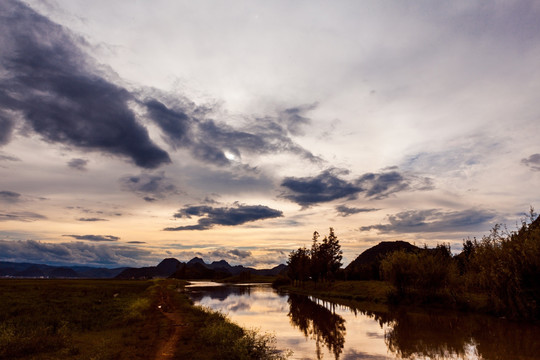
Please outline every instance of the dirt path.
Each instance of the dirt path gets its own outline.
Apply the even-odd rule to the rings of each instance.
[[[183,321],[181,314],[176,311],[170,298],[170,296],[167,292],[162,290],[160,297],[159,307],[162,314],[168,318],[173,329],[172,333],[166,341],[159,346],[155,359],[156,360],[162,360],[173,359],[175,354],[176,344],[180,339],[183,329],[186,325]]]

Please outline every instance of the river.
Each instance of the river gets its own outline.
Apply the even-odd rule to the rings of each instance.
[[[514,322],[489,316],[443,311],[395,308],[378,305],[369,310],[352,308],[305,296],[277,292],[267,284],[237,285],[225,285],[214,283],[194,282],[187,290],[195,303],[227,314],[231,320],[246,328],[254,328],[262,332],[275,334],[278,348],[293,350],[292,359],[335,359],[346,360],[357,359],[376,360],[401,358],[406,359],[476,359],[497,360],[540,359],[540,327],[536,325]]]

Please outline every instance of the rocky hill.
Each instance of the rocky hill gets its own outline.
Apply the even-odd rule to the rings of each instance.
[[[375,246],[368,249],[362,253],[352,262],[345,268],[345,272],[347,279],[354,280],[380,279],[379,270],[380,262],[384,257],[393,252],[402,250],[414,252],[415,251],[420,251],[421,249],[405,241],[384,241]]]

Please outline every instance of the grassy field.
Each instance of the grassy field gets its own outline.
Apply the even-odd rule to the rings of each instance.
[[[185,282],[177,280],[135,281],[111,280],[53,280],[37,279],[27,280],[1,279],[0,284],[0,359],[162,359],[166,358],[183,359],[214,359],[217,355],[221,359],[281,359],[285,356],[273,347],[273,338],[243,329],[227,320],[225,316],[193,305],[183,291]],[[160,353],[166,343],[172,341],[174,356],[164,356]]]
[[[5,359],[19,358],[30,359],[113,359],[146,359],[153,358],[155,354],[155,343],[167,335],[167,321],[152,304],[152,281],[73,280],[20,280],[6,279],[0,281],[0,358]]]

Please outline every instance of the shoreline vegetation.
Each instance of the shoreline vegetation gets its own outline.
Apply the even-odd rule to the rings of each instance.
[[[406,306],[415,306],[484,313],[515,320],[536,322],[540,320],[540,219],[531,208],[529,220],[522,222],[518,230],[511,231],[500,225],[495,225],[490,234],[480,239],[464,240],[462,253],[453,256],[449,244],[440,244],[433,248],[419,248],[403,241],[384,242],[364,252],[345,269],[341,269],[341,252],[338,240],[332,228],[320,243],[318,233],[314,232],[312,249],[300,248],[289,255],[287,273],[279,276],[273,283],[273,287],[279,290],[318,297],[347,305],[357,302]]]
[[[0,287],[0,359],[162,359],[247,359],[286,359],[289,353],[276,349],[273,335],[242,328],[220,313],[194,305],[185,293],[186,281],[171,279],[149,280],[81,280],[15,279],[1,279]]]

